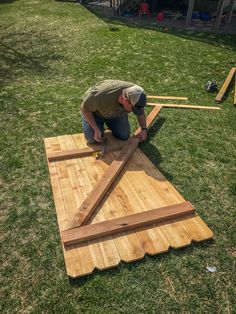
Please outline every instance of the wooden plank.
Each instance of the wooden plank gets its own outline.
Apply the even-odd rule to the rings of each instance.
[[[113,161],[110,167],[106,170],[104,174],[98,183],[97,183],[88,196],[81,205],[78,210],[78,213],[74,217],[70,224],[69,222],[68,228],[74,228],[86,224],[89,219],[93,213],[95,209],[101,201],[108,190],[129,159],[132,155],[136,148],[138,147],[139,141],[138,135],[141,130],[138,128],[135,132],[133,138],[129,139],[127,143],[123,147],[119,155],[117,160]],[[156,106],[147,117],[147,128],[149,127],[159,112],[160,112],[161,108],[160,106]]]
[[[89,241],[90,246],[96,267],[99,269],[113,267],[121,261],[129,262],[142,259],[145,254],[145,252],[138,238],[135,233],[124,233],[119,235],[119,237],[112,237],[110,236],[105,238]],[[117,217],[125,216],[126,214],[122,205],[115,197],[113,190],[111,193],[103,204],[99,206],[91,219],[91,223],[95,223]],[[89,182],[85,184],[91,189],[97,182],[109,165],[111,163],[109,158],[110,154],[106,154],[105,158],[101,160],[97,160],[90,157],[77,160],[78,163],[83,164],[87,172],[83,175],[89,178]],[[82,147],[84,136],[72,135],[73,140],[78,147]],[[109,243],[111,241],[119,253],[113,254],[114,249]],[[102,267],[102,261],[104,261],[105,267]],[[116,139],[112,138],[115,142]],[[99,256],[102,255],[102,258]]]
[[[147,128],[151,128],[150,127],[155,118],[160,112],[162,108],[162,106],[157,104],[152,110],[148,116],[147,115],[146,122]],[[134,136],[138,136],[139,132],[140,134],[141,129],[140,127],[134,132]]]
[[[67,159],[76,158],[87,156],[88,156],[96,152],[101,151],[101,145],[97,146],[99,147],[87,147],[79,149],[69,150],[62,151],[55,153],[48,153],[47,157],[49,162],[58,161]]]
[[[99,144],[95,144],[90,147],[85,147],[76,149],[72,149],[54,152],[49,152],[47,155],[48,161],[51,162],[77,158],[83,157],[90,156],[94,153],[101,151],[102,147],[103,146]],[[110,141],[108,146],[106,150],[107,153],[111,151],[121,150],[124,145],[124,141],[118,140],[117,139],[114,143]],[[111,137],[110,134],[107,134],[111,132],[105,132],[107,138],[108,136],[108,141]]]
[[[188,98],[186,97],[170,96],[154,96],[148,95],[147,98],[154,99],[159,99],[174,100],[188,100]]]
[[[91,273],[94,269],[93,261],[92,261],[90,252],[88,248],[84,245],[77,245],[77,248],[72,247],[68,250],[62,244],[63,251],[65,258],[65,262],[68,276],[72,277],[81,276],[87,273],[87,274]],[[60,231],[63,230],[64,226],[68,224],[68,218],[64,202],[63,194],[60,186],[58,172],[57,174],[56,163],[48,163],[50,173],[50,177],[52,186],[54,199],[56,207],[58,223],[59,225]],[[52,145],[49,143],[57,143],[57,145],[60,145],[57,137],[48,139],[46,152],[51,152]]]
[[[183,202],[185,203],[163,207],[148,211],[142,212],[111,220],[106,221],[99,223],[80,227],[63,231],[61,234],[63,242],[65,246],[80,243],[101,237],[107,236],[145,226],[154,224],[155,223],[159,223],[164,221],[181,217],[192,214],[196,211],[190,202]]]
[[[235,74],[235,72],[236,68],[233,67],[230,71],[220,90],[218,94],[215,99],[216,102],[221,102],[231,82]]]
[[[91,268],[104,269],[111,267],[117,266],[120,262],[120,258],[118,254],[115,246],[113,242],[107,237],[101,241],[95,243],[91,242],[83,243],[82,247],[80,244],[73,247],[74,251],[74,255],[73,260],[70,260],[71,264],[71,268],[77,266],[77,260],[80,256],[82,250],[82,255],[83,261],[86,265],[87,268]],[[92,187],[94,180],[93,176],[90,176],[91,162],[92,157],[84,157],[86,158],[71,160],[67,160],[66,163],[70,181],[70,184],[74,192],[74,197],[78,206],[79,206],[84,198],[88,195],[88,191],[92,189]],[[76,145],[71,135],[70,135],[60,137],[61,145],[63,149],[77,149]],[[73,218],[75,213],[71,211],[71,207],[68,211],[70,220]],[[104,219],[101,215],[95,219],[98,222]],[[85,142],[83,142],[84,137],[81,137],[81,147],[85,145]],[[90,168],[87,167],[87,163],[90,164]]]
[[[203,106],[187,105],[183,105],[179,104],[181,105],[175,104],[167,104],[147,103],[147,105],[153,106],[157,106],[157,105],[162,107],[169,108],[176,108],[193,109],[200,109],[215,110],[219,110],[222,108],[218,107]]]

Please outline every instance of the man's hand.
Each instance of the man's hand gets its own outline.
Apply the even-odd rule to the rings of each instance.
[[[98,129],[97,128],[94,132],[94,140],[97,142],[102,142],[103,140],[101,131]]]
[[[142,142],[146,140],[147,138],[147,130],[141,130],[141,132],[139,134],[140,142]]]

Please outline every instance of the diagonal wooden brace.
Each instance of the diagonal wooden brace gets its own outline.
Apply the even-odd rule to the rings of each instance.
[[[183,202],[185,203],[171,205],[143,212],[141,212],[130,215],[109,220],[72,229],[66,230],[61,232],[62,241],[65,246],[81,243],[86,241],[93,240],[98,238],[113,235],[122,232],[166,221],[173,219],[185,217],[195,213],[195,209],[190,202]]]
[[[118,157],[118,159],[113,161],[111,165],[107,168],[102,177],[89,194],[78,209],[78,213],[74,216],[72,221],[68,224],[68,229],[78,227],[82,225],[85,225],[99,204],[110,187],[129,159],[132,155],[135,150],[138,146],[139,142],[139,138],[135,136],[137,136],[140,132],[140,127],[134,132],[134,137],[130,138],[126,144],[123,147]],[[155,106],[147,118],[147,128],[149,127],[155,118],[161,110],[162,106]]]

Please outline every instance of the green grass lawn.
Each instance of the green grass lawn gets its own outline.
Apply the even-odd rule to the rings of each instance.
[[[114,269],[95,273],[81,279],[69,280],[66,273],[42,138],[82,132],[79,112],[80,98],[89,86],[100,80],[111,78],[131,81],[143,86],[148,94],[187,96],[190,104],[213,105],[215,96],[206,92],[203,85],[208,81],[215,79],[220,87],[232,66],[236,66],[236,36],[209,34],[187,31],[172,31],[164,32],[160,29],[151,29],[102,20],[85,8],[73,2],[46,0],[0,0],[0,81],[1,137],[0,141],[1,157],[0,197],[1,215],[1,244],[0,313],[199,313],[236,313],[235,262],[236,253],[235,220],[235,149],[236,145],[235,128],[236,109],[233,105],[233,93],[232,88],[219,111],[206,111],[163,109],[149,135],[149,140],[140,147],[185,198],[195,205],[199,214],[215,234],[214,240],[191,246],[177,251],[171,250],[166,254],[153,257],[146,256],[141,262],[122,264]],[[217,273],[206,272],[206,266],[217,266]],[[129,117],[133,128],[137,126],[136,117]]]

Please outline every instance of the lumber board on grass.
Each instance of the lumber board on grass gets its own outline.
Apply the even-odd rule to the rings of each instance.
[[[188,98],[186,97],[170,96],[162,96],[148,95],[147,98],[154,99],[159,99],[174,100],[188,100]]]
[[[216,102],[221,102],[231,82],[235,74],[235,72],[236,68],[234,66],[230,71],[220,90],[215,99]]]
[[[148,116],[147,115],[146,122],[147,128],[150,128],[150,126],[155,118],[160,112],[162,108],[163,107],[157,104],[152,110]],[[141,131],[141,130],[140,126],[134,133],[134,136],[138,136],[138,135]]]
[[[181,105],[175,104],[167,104],[147,103],[147,105],[153,106],[157,106],[157,105],[168,108],[175,108],[192,109],[202,109],[215,110],[219,110],[222,108],[218,107],[202,106],[186,105],[179,104]]]
[[[65,246],[81,243],[87,241],[93,240],[98,238],[107,236],[141,227],[150,225],[168,220],[174,219],[189,215],[195,213],[195,209],[190,202],[184,202],[184,203],[167,206],[151,210],[130,215],[98,223],[80,227],[63,231],[61,234],[63,242]]]
[[[71,223],[69,223],[68,229],[77,227],[86,224],[89,219],[98,205],[101,201],[108,190],[131,156],[135,150],[138,146],[139,142],[139,138],[137,137],[141,130],[138,128],[135,132],[133,138],[129,139],[127,143],[123,147],[117,159],[118,160],[113,161],[110,167],[109,166],[102,177],[89,194],[78,209],[78,213],[74,217]],[[146,119],[147,121],[147,128],[149,127],[155,118],[161,110],[161,106],[156,106],[150,113]]]

